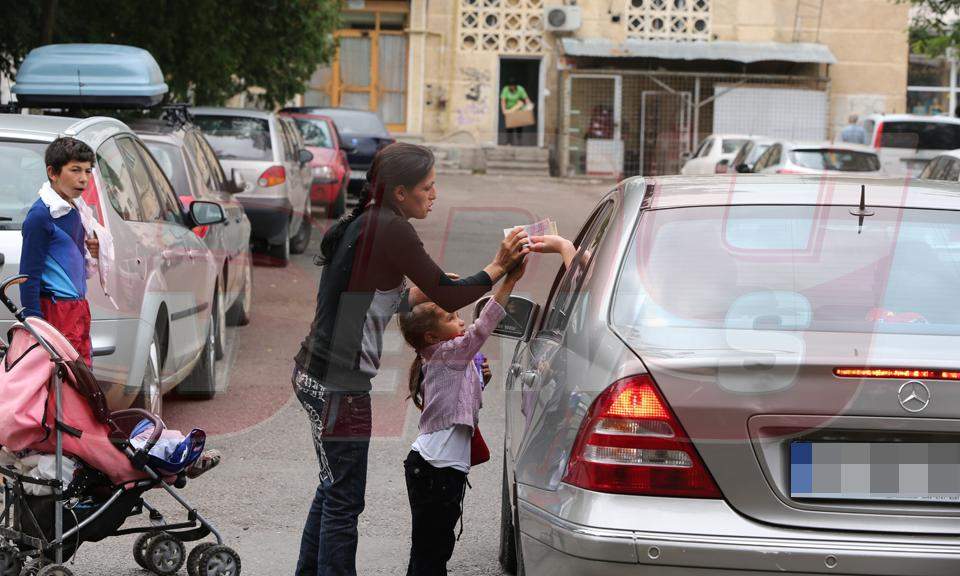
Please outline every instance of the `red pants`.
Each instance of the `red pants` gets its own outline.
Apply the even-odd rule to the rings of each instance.
[[[41,311],[45,320],[62,333],[77,351],[81,359],[85,361],[87,365],[92,367],[91,344],[90,334],[91,318],[89,306],[87,300],[53,300],[49,298],[41,298],[40,303]]]

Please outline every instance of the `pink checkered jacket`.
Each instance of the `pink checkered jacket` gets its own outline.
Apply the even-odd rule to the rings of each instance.
[[[439,343],[422,350],[424,407],[420,417],[419,430],[421,434],[428,434],[459,424],[474,428],[478,422],[479,410],[482,405],[482,377],[472,361],[505,314],[504,308],[491,298],[485,306],[476,322],[468,328],[463,336]]]

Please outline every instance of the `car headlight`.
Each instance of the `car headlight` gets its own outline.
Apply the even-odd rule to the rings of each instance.
[[[312,173],[315,179],[329,180],[334,180],[334,172],[331,166],[316,166],[312,168]]]

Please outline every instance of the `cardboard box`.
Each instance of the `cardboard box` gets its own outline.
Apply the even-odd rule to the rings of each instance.
[[[519,108],[521,109],[507,111],[504,116],[504,122],[505,128],[516,128],[534,125],[536,123],[533,109],[532,108]]]

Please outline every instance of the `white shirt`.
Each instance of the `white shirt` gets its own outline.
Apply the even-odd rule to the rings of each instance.
[[[412,445],[411,448],[419,453],[422,458],[436,468],[450,467],[465,473],[469,473],[470,467],[472,430],[469,426],[461,425],[452,426],[429,434],[420,434]]]

